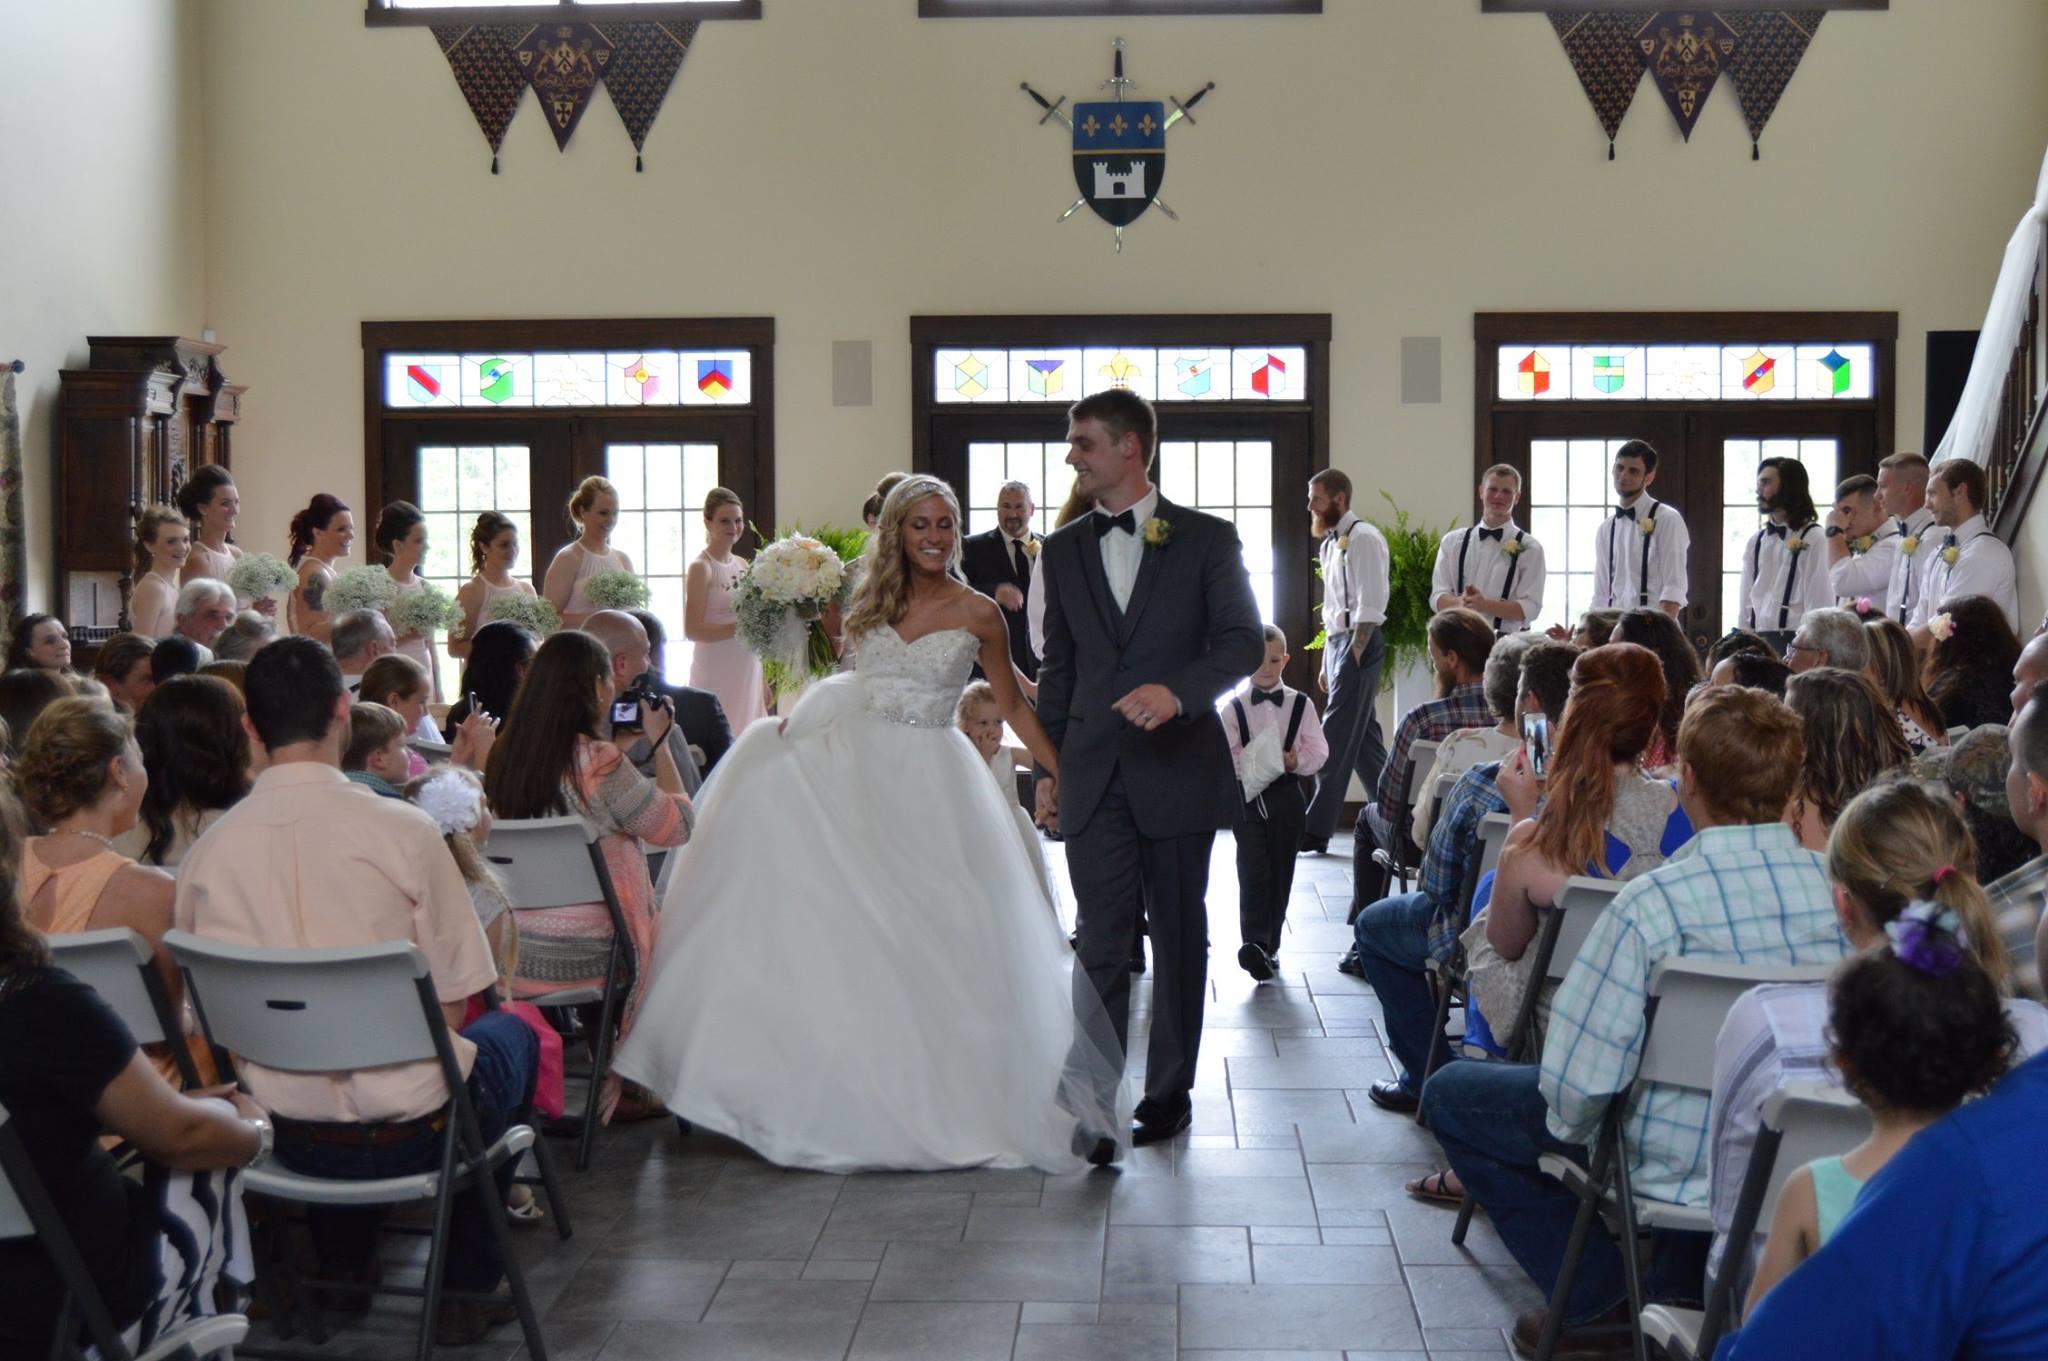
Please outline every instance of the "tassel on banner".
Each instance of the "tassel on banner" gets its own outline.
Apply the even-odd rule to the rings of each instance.
[[[494,152],[491,163],[491,172],[494,176],[499,174],[499,159],[498,154]]]
[[[1615,143],[1611,138],[1610,141],[1608,158],[1612,163],[1616,158]]]
[[[643,173],[644,169],[641,153],[636,152],[635,165],[636,174]]]

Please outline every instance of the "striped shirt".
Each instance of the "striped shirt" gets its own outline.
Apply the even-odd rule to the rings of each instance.
[[[1598,919],[1556,995],[1544,1046],[1540,1086],[1549,1108],[1547,1127],[1557,1139],[1590,1145],[1610,1098],[1630,1087],[1641,1057],[1649,981],[1656,963],[1673,956],[1758,966],[1823,964],[1845,954],[1822,856],[1801,847],[1790,827],[1775,823],[1703,829],[1658,869],[1624,886]],[[1648,1198],[1695,1206],[1707,1205],[1709,1098],[1707,1091],[1647,1083],[1633,1092],[1625,1129],[1635,1193]]]
[[[1373,796],[1384,816],[1390,819],[1403,806],[1412,792],[1402,787],[1411,750],[1415,741],[1441,741],[1460,729],[1494,726],[1499,720],[1487,706],[1482,682],[1474,681],[1455,686],[1447,697],[1422,702],[1404,716],[1397,729]]]

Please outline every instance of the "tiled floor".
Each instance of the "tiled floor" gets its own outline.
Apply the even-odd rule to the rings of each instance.
[[[552,1357],[566,1361],[1177,1361],[1463,1361],[1507,1356],[1505,1330],[1519,1311],[1541,1303],[1481,1217],[1462,1250],[1450,1244],[1451,1213],[1408,1200],[1401,1182],[1436,1165],[1433,1142],[1411,1122],[1371,1108],[1362,1089],[1388,1073],[1370,989],[1334,968],[1348,941],[1349,849],[1300,860],[1280,981],[1259,987],[1237,969],[1234,874],[1228,837],[1219,840],[1211,893],[1212,983],[1191,1134],[1172,1146],[1142,1150],[1116,1172],[1069,1176],[1007,1171],[833,1176],[777,1170],[730,1144],[700,1134],[682,1141],[667,1120],[604,1131],[592,1170],[576,1175],[563,1157],[576,1234],[564,1243],[549,1228],[521,1230],[522,1254]],[[402,1353],[415,1306],[394,1302],[336,1340],[337,1354]],[[453,1357],[524,1357],[516,1325]]]

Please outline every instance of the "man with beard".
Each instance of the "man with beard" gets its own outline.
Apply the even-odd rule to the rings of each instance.
[[[1385,648],[1382,632],[1389,596],[1390,554],[1381,531],[1351,511],[1352,485],[1347,474],[1328,468],[1310,479],[1308,507],[1317,541],[1324,596],[1321,613],[1325,639],[1318,685],[1327,698],[1322,721],[1330,752],[1306,817],[1302,849],[1314,853],[1326,852],[1340,817],[1354,771],[1370,796],[1387,755],[1376,706]]]
[[[1758,510],[1767,518],[1744,547],[1738,600],[1740,625],[1759,633],[1782,654],[1808,611],[1833,607],[1834,599],[1822,533],[1804,465],[1794,458],[1772,457],[1760,462],[1756,487]]]

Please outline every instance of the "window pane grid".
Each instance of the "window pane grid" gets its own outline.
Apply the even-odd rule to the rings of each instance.
[[[648,588],[650,599],[646,608],[661,620],[667,639],[663,668],[673,684],[687,679],[693,646],[684,635],[685,583],[688,565],[707,546],[701,511],[705,496],[718,482],[718,445],[708,444],[652,443],[609,443],[605,447],[606,476],[619,488],[621,509],[612,539],[613,546],[628,553]]]
[[[418,571],[422,577],[453,596],[471,577],[469,539],[478,514],[493,509],[507,516],[518,530],[523,554],[531,549],[530,448],[520,445],[423,445],[417,452],[418,504],[427,521],[428,548]],[[444,699],[451,699],[460,674],[460,662],[448,655],[445,634],[434,640],[440,662]],[[530,562],[523,559],[514,575],[530,575]]]
[[[997,506],[1001,487],[1005,481],[1019,481],[1029,487],[1036,510],[1032,522],[1033,532],[1042,536],[1055,528],[1053,522],[1072,489],[1075,474],[1065,461],[1069,446],[1064,441],[972,442],[968,449],[966,533],[981,533],[998,527]]]
[[[1557,623],[1571,628],[1592,603],[1595,556],[1600,546],[1599,526],[1612,512],[1611,469],[1613,458],[1628,436],[1531,440],[1530,450],[1529,530],[1544,549],[1549,581],[1541,613],[1530,624],[1539,631]],[[1562,581],[1562,596],[1555,586]]]
[[[1165,499],[1227,519],[1237,527],[1251,584],[1264,623],[1275,622],[1276,559],[1271,479],[1273,447],[1270,441],[1161,441],[1158,455],[1159,491]],[[1305,640],[1289,640],[1297,647]]]

